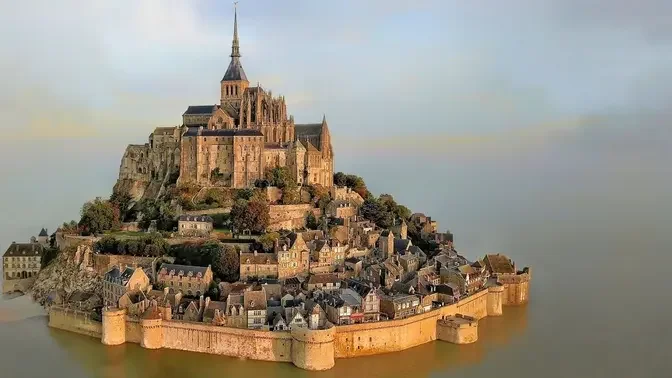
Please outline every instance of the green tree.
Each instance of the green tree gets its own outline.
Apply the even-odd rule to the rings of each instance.
[[[317,230],[319,226],[318,222],[312,211],[308,213],[306,217],[306,228],[312,230]]]
[[[338,172],[334,174],[334,178],[333,179],[334,185],[339,186],[346,186],[347,184],[347,179],[346,175],[342,172]]]
[[[239,278],[239,253],[236,248],[230,245],[220,245],[218,247],[210,250],[211,264],[210,264],[213,270],[214,275],[227,282],[236,282]]]
[[[113,207],[109,201],[105,201],[100,198],[96,198],[95,200],[85,203],[82,208],[81,213],[81,217],[79,225],[83,232],[94,234],[100,233],[104,231],[113,229],[115,225],[115,212]]]
[[[300,203],[300,195],[297,184],[291,180],[286,182],[282,190],[283,192],[282,199],[282,203],[286,205],[295,204]]]
[[[270,221],[269,214],[269,207],[267,202],[259,200],[243,201],[245,200],[237,200],[230,213],[233,228],[235,232],[239,233],[248,230],[255,233],[261,233],[265,231]]]
[[[287,167],[277,167],[275,168],[270,168],[265,171],[265,178],[271,185],[282,189],[291,182],[296,183]]]
[[[410,218],[411,214],[411,210],[405,206],[403,205],[398,205],[395,210],[395,213],[399,219],[407,220]]]
[[[266,251],[271,251],[274,246],[275,243],[280,237],[279,233],[275,232],[271,232],[269,233],[263,234],[258,240],[265,252]]]

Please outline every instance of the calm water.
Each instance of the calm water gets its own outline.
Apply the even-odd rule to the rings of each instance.
[[[470,257],[500,251],[533,268],[532,299],[527,307],[505,308],[505,317],[482,320],[477,344],[457,347],[440,341],[393,354],[337,361],[334,370],[312,374],[295,368],[290,364],[247,361],[224,357],[164,350],[148,351],[134,345],[106,348],[95,339],[46,328],[46,320],[22,299],[0,301],[0,377],[46,377],[55,375],[71,377],[166,378],[202,375],[278,377],[441,377],[445,376],[466,377],[672,377],[672,330],[667,325],[672,316],[669,268],[672,264],[672,189],[669,166],[607,164],[599,159],[570,157],[563,160],[540,156],[533,164],[527,160],[510,164],[476,161],[423,168],[422,162],[391,157],[381,163],[351,163],[377,193],[384,188],[410,207],[437,215],[442,228],[450,227],[457,237],[458,247]],[[400,184],[400,171],[407,177]]]

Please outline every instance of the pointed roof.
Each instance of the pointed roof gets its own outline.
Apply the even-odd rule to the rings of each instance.
[[[47,230],[44,228],[42,228],[38,236],[42,237],[47,236],[48,236]]]
[[[224,76],[221,81],[248,81],[248,80],[241,64],[240,59],[241,54],[240,53],[237,26],[237,10],[238,9],[234,8],[234,31],[232,45],[231,60],[226,72]]]

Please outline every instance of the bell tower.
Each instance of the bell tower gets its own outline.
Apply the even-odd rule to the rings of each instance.
[[[240,110],[242,96],[249,83],[240,61],[240,50],[237,25],[237,1],[234,5],[234,26],[231,57],[230,63],[220,83],[220,103],[223,107],[226,105],[238,111]]]

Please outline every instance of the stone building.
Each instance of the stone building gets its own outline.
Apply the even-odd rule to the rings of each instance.
[[[140,291],[145,292],[150,285],[150,279],[141,267],[135,268],[128,267],[122,270],[118,267],[114,267],[104,275],[102,288],[103,294],[103,305],[116,307],[119,306],[119,299],[127,293],[135,293]]]
[[[197,216],[183,215],[178,218],[178,233],[182,236],[208,236],[212,232],[213,228],[213,219],[208,216]]]
[[[182,125],[170,128],[158,128],[150,135],[148,144],[128,146],[120,167],[119,182],[137,198],[156,196],[175,173],[179,172],[178,183],[190,183],[205,186],[213,185],[240,188],[252,186],[256,180],[263,177],[266,168],[287,167],[298,184],[318,184],[329,188],[333,183],[333,162],[334,156],[326,116],[320,123],[308,124],[295,124],[293,116],[288,114],[285,98],[263,88],[259,84],[251,85],[242,66],[236,14],[234,14],[234,31],[230,63],[219,84],[220,96],[218,104],[188,106],[182,117]]]
[[[244,308],[247,314],[247,329],[263,329],[266,323],[267,311],[267,305],[266,296],[263,290],[257,291],[248,291],[244,292]]]
[[[301,233],[292,233],[276,243],[276,250],[278,265],[278,278],[283,279],[291,277],[308,272],[310,261],[310,250]]]
[[[272,253],[259,253],[255,251],[252,253],[240,253],[240,280],[244,281],[253,278],[278,278],[278,261],[276,255]]]
[[[210,266],[205,267],[170,264],[163,263],[160,268],[157,275],[156,281],[166,287],[172,288],[176,291],[180,291],[189,296],[199,296],[207,292],[213,280],[213,274]]]
[[[19,243],[13,242],[6,251],[3,256],[3,264],[4,280],[11,280],[33,278],[38,274],[41,264],[41,259],[43,252],[43,246],[39,243]]]
[[[416,314],[419,306],[420,306],[420,300],[418,296],[406,294],[396,294],[398,295],[386,296],[382,296],[380,302],[380,307],[381,313],[385,314],[388,319],[396,319],[405,318]]]

